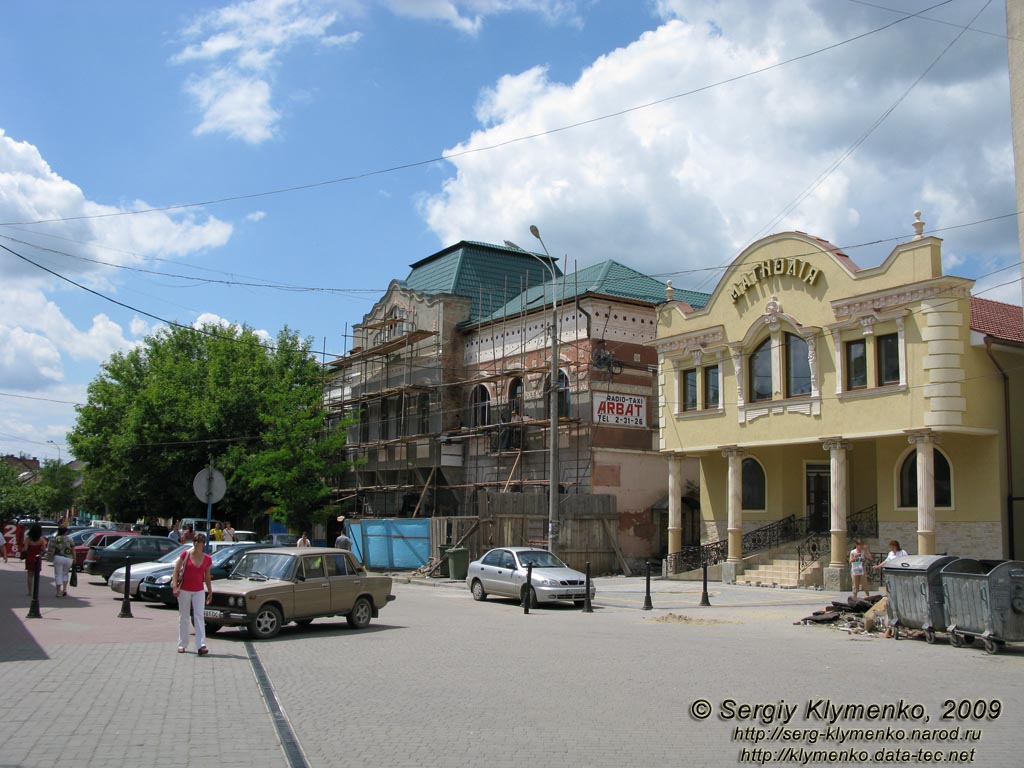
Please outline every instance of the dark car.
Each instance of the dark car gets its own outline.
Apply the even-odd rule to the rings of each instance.
[[[177,605],[177,597],[173,595],[171,587],[171,579],[174,567],[173,563],[164,568],[152,571],[144,577],[139,587],[138,596],[143,600],[164,602],[169,605]],[[212,555],[211,580],[226,579],[245,551],[261,547],[257,542],[237,544],[220,549]]]
[[[81,572],[84,568],[87,557],[92,547],[101,548],[106,547],[126,536],[137,536],[135,532],[114,531],[106,529],[94,528],[92,536],[86,535],[82,544],[74,546],[74,567]]]
[[[107,581],[113,572],[124,565],[126,558],[130,558],[133,564],[153,561],[166,554],[179,546],[178,542],[165,537],[130,535],[116,541],[108,547],[98,548],[90,545],[89,552],[86,558],[86,569],[90,574],[102,576]]]

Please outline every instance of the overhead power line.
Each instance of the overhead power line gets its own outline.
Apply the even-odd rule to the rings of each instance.
[[[0,222],[0,226],[22,226],[73,221],[100,219],[179,210],[272,196],[356,181],[451,160],[456,158],[489,151],[582,127],[629,114],[737,82],[831,51],[876,34],[948,4],[954,0],[944,0],[919,11],[841,41],[753,70],[648,102],[590,118],[483,146],[448,153],[427,159],[398,164],[383,168],[319,181],[268,190],[210,199],[204,201],[94,214],[11,222]]]

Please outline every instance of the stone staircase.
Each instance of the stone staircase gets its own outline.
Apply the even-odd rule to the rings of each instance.
[[[799,558],[794,547],[784,547],[754,556],[745,561],[743,573],[737,575],[736,580],[738,584],[773,586],[781,588],[812,588],[823,584],[823,559],[813,563],[801,575],[799,569]]]

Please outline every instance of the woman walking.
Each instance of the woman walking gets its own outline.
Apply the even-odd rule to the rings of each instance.
[[[172,576],[172,592],[178,597],[179,615],[179,630],[178,653],[184,653],[189,643],[190,610],[192,614],[198,655],[203,656],[208,653],[205,634],[204,605],[212,601],[211,557],[203,551],[207,536],[202,533],[195,533],[192,550],[184,552],[177,561]]]
[[[62,524],[58,527],[57,534],[52,543],[53,549],[53,559],[55,578],[56,597],[66,596],[71,573],[73,550],[73,545],[67,534],[67,526]]]
[[[27,575],[28,595],[32,597],[35,572],[41,565],[41,559],[46,549],[47,541],[42,535],[42,529],[40,523],[35,523],[29,528],[22,545],[22,549],[25,555],[25,566]]]

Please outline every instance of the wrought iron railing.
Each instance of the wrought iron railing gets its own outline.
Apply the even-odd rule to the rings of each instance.
[[[877,505],[873,505],[848,516],[847,521],[847,530],[848,538],[852,541],[858,538],[865,539],[869,538],[874,539],[878,537],[879,528],[878,524]]]
[[[799,573],[802,578],[805,571],[822,558],[831,554],[831,534],[824,532],[810,534],[797,548],[799,560]],[[857,539],[878,538],[878,528],[877,505],[872,505],[847,516],[847,537],[851,542]],[[876,570],[869,565],[866,573],[869,583],[881,581],[881,569]]]
[[[804,529],[803,521],[799,521],[792,515],[743,534],[743,555],[759,552],[796,540],[802,536]],[[704,565],[712,566],[726,560],[728,555],[728,539],[722,539],[708,544],[683,547],[680,552],[668,554],[668,572],[673,575],[700,568]]]

